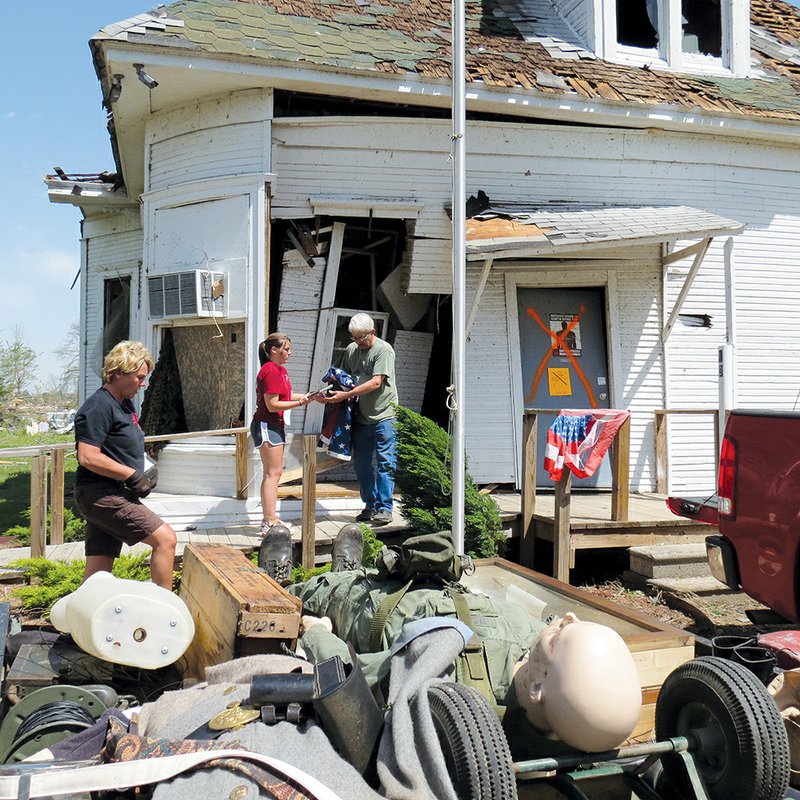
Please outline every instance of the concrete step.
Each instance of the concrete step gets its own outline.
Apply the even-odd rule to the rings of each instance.
[[[626,571],[622,574],[624,584],[633,588],[657,590],[665,591],[675,595],[693,595],[707,599],[715,597],[725,597],[737,593],[726,585],[718,581],[712,576],[700,576],[653,578],[648,578],[636,572]]]
[[[706,555],[705,543],[654,545],[629,548],[629,570],[648,579],[675,578],[695,578],[711,576]]]

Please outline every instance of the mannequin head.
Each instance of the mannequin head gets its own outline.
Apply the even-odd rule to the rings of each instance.
[[[522,662],[514,676],[513,683],[516,697],[529,722],[541,733],[553,735],[572,747],[589,752],[599,752],[616,747],[632,733],[639,716],[641,704],[641,689],[636,668],[629,650],[620,636],[609,627],[594,622],[582,622],[571,612],[562,619],[556,620],[543,630],[532,647],[527,660]]]

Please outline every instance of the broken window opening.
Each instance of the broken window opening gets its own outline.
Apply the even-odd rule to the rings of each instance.
[[[113,277],[104,281],[103,320],[103,347],[101,359],[119,342],[130,338],[130,303],[131,277],[127,275]]]
[[[659,44],[658,25],[658,0],[616,0],[617,42],[622,45],[640,48],[657,49]]]
[[[719,58],[722,54],[722,29],[721,6],[719,0],[682,0],[681,6],[683,27],[682,48],[684,53],[697,53]]]
[[[403,220],[385,220],[343,219],[346,224],[335,297],[335,306],[362,309],[369,311],[378,311],[382,308],[377,288],[400,263],[404,247],[405,224]]]

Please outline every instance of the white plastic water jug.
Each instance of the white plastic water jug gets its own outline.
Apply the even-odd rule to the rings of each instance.
[[[153,583],[116,578],[109,572],[97,572],[89,577],[76,591],[58,600],[51,610],[51,622],[61,632],[70,633],[78,646],[91,655],[109,662],[148,669],[156,669],[173,663],[183,655],[194,637],[194,622],[184,602],[172,592]]]

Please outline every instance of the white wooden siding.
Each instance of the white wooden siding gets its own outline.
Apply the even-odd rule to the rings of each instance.
[[[139,283],[139,271],[142,259],[142,233],[137,214],[120,216],[114,225],[111,220],[105,220],[103,225],[85,225],[84,240],[86,257],[85,276],[82,281],[83,300],[84,366],[79,385],[79,403],[83,401],[101,385],[102,361],[105,355],[102,351],[104,280],[114,276],[131,276],[131,336],[138,337],[138,312],[140,308]]]
[[[193,180],[232,175],[238,175],[264,171],[264,153],[261,123],[244,123],[185,133],[151,145],[149,171],[151,189],[157,189]]]
[[[397,330],[393,346],[396,354],[395,367],[395,375],[398,392],[399,404],[419,413],[421,409],[423,400],[433,339],[433,334],[422,332]]]
[[[156,115],[148,120],[146,139],[147,156],[145,182],[146,192],[197,180],[270,171],[270,120],[272,113],[272,95],[270,90],[248,90],[208,99]]]
[[[800,273],[796,255],[800,238],[800,151],[767,143],[663,132],[471,122],[467,137],[467,193],[482,189],[494,200],[526,200],[535,205],[594,203],[625,205],[692,205],[744,222],[748,229],[735,239],[737,405],[792,409],[800,406],[800,313]],[[308,216],[310,195],[321,194],[411,198],[423,205],[416,226],[407,284],[410,292],[447,293],[451,290],[450,223],[442,208],[450,201],[449,123],[429,120],[333,119],[280,120],[274,125],[273,168],[279,178],[273,204],[275,216]],[[619,400],[637,411],[633,424],[634,486],[653,488],[652,410],[659,407],[717,407],[717,346],[725,340],[722,242],[713,243],[682,311],[712,315],[712,329],[675,326],[665,349],[658,332],[676,298],[689,262],[671,266],[663,285],[660,269],[648,262],[616,269],[617,307],[620,347],[614,369]],[[708,418],[684,418],[670,425],[670,480],[674,490],[711,487],[714,479],[713,429]],[[493,404],[476,404],[473,396],[472,409],[478,416],[467,425],[472,470],[480,480],[507,480],[513,444],[483,412]],[[498,288],[492,279],[481,303],[467,358],[486,363],[474,344],[503,336],[502,326],[491,316],[506,310],[491,292]],[[494,453],[481,456],[483,445]]]
[[[584,45],[589,46],[590,20],[589,15],[591,11],[591,5],[590,0],[555,0],[554,5],[558,13],[561,17],[572,29],[580,38]]]

